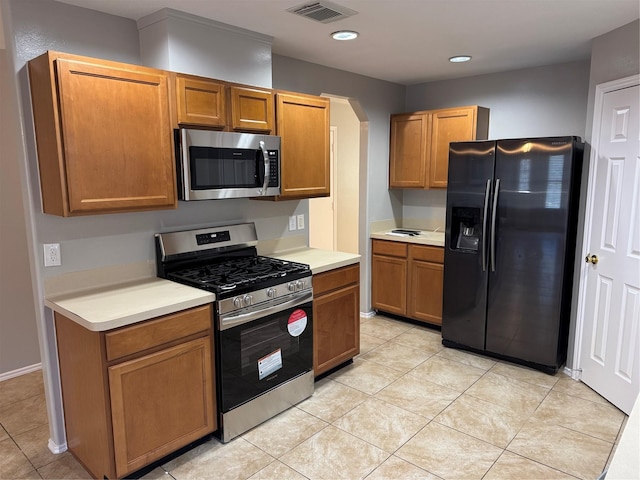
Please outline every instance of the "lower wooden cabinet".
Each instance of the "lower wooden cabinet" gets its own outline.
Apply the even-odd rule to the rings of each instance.
[[[359,282],[359,264],[340,268],[319,274],[313,276],[313,283],[314,299],[313,303],[314,325],[314,374],[317,376],[349,360],[360,353]]]
[[[138,470],[217,429],[211,306],[198,307],[126,327],[105,332],[92,332],[56,312],[55,317],[66,432],[69,450],[95,478],[119,478]]]
[[[442,320],[443,273],[444,251],[442,247],[420,245],[374,239],[372,247],[372,306],[378,310],[441,326]]]

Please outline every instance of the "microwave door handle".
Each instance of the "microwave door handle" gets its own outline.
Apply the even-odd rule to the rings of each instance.
[[[267,189],[270,177],[270,164],[269,155],[265,145],[264,141],[260,141],[259,146],[262,152],[264,163],[264,176],[262,189],[259,194],[265,197],[267,193]]]

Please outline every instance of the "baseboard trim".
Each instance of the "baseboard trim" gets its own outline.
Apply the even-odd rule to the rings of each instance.
[[[13,378],[33,372],[42,369],[42,363],[36,364],[11,371],[0,374],[0,382],[6,380]]]
[[[375,317],[376,315],[375,309],[371,311],[367,312],[360,312],[360,317],[369,318]]]
[[[59,454],[65,452],[68,448],[67,444],[65,441],[63,444],[59,445],[55,443],[52,439],[48,439],[48,447],[50,451],[54,454]]]
[[[581,374],[582,370],[580,369],[572,369],[565,366],[563,370],[563,373],[567,375],[573,379],[579,381],[581,378]]]

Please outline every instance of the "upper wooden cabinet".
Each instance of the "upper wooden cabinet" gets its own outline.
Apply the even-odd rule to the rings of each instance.
[[[175,172],[172,153],[167,74],[160,70],[50,51],[28,63],[43,206],[44,213],[65,216],[176,208]]]
[[[280,198],[303,198],[325,196],[330,194],[329,112],[330,102],[328,98],[307,95],[278,92],[276,96],[276,111],[277,135],[281,136],[281,193]]]
[[[210,79],[181,74],[175,74],[177,124],[186,125],[202,126],[223,129],[227,124],[226,111],[226,88],[224,84]]]
[[[482,107],[472,106],[398,114],[391,115],[390,138],[390,173],[389,184],[390,188],[446,188],[448,175],[448,155],[450,142],[487,139],[488,133],[489,109]]]
[[[229,89],[229,94],[231,109],[229,128],[235,131],[252,131],[270,134],[274,132],[275,119],[274,96],[271,91],[253,88],[236,86],[231,86]]]

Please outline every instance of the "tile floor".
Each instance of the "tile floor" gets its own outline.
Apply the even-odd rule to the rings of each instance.
[[[348,366],[317,382],[314,396],[225,445],[213,438],[143,476],[148,479],[369,479],[595,479],[605,469],[627,417],[592,390],[561,373],[551,376],[518,366],[442,347],[439,331],[379,316],[361,320],[361,354]],[[42,478],[47,479],[89,478],[87,473],[68,452],[56,456],[47,451],[48,430],[41,371],[0,382],[0,479]]]

